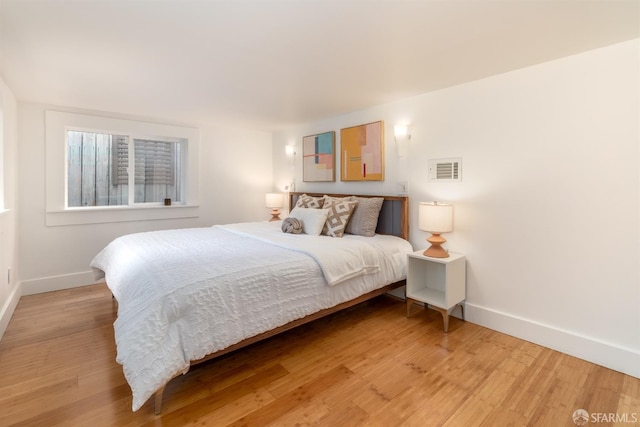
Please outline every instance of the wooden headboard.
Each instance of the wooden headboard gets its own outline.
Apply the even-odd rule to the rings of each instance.
[[[384,198],[383,204],[379,215],[376,233],[394,235],[402,238],[408,240],[409,229],[408,222],[408,196],[368,195],[353,195],[360,197],[380,197]],[[298,197],[304,194],[315,197],[321,197],[325,194],[332,197],[346,197],[354,194],[309,193],[311,192],[291,192],[289,196],[289,205],[291,210],[297,202]]]

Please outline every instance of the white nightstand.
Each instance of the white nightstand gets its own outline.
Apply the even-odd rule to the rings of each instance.
[[[411,305],[416,302],[425,303],[425,309],[429,304],[443,315],[444,331],[448,333],[449,313],[456,305],[460,305],[462,312],[462,316],[464,320],[464,313],[463,306],[459,304],[465,299],[466,271],[465,259],[463,255],[451,253],[448,258],[435,258],[424,256],[422,249],[408,255],[408,269],[406,287],[407,317],[409,317]]]

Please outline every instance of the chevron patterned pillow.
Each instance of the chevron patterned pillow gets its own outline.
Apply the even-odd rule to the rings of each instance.
[[[333,237],[342,237],[350,217],[358,202],[356,201],[325,201],[323,208],[329,210],[328,216],[321,234]]]
[[[295,207],[308,208],[320,209],[323,207],[324,199],[323,197],[313,197],[306,194],[301,194],[296,203]]]

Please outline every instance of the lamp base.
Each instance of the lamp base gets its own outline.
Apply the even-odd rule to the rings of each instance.
[[[445,258],[449,257],[449,253],[445,249],[440,246],[447,241],[437,233],[433,233],[433,235],[426,240],[432,245],[424,251],[423,255],[430,257],[439,258]]]
[[[279,211],[277,208],[273,208],[270,213],[272,216],[272,217],[269,221],[269,222],[281,220]]]

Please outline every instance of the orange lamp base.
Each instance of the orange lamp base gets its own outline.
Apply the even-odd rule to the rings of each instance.
[[[277,208],[273,208],[270,213],[272,216],[272,218],[268,221],[270,222],[280,220],[280,213],[278,209]]]
[[[423,255],[430,257],[439,258],[445,258],[449,257],[449,253],[445,249],[440,246],[447,241],[445,238],[441,237],[439,233],[433,233],[432,237],[425,239],[432,245],[424,251]]]

